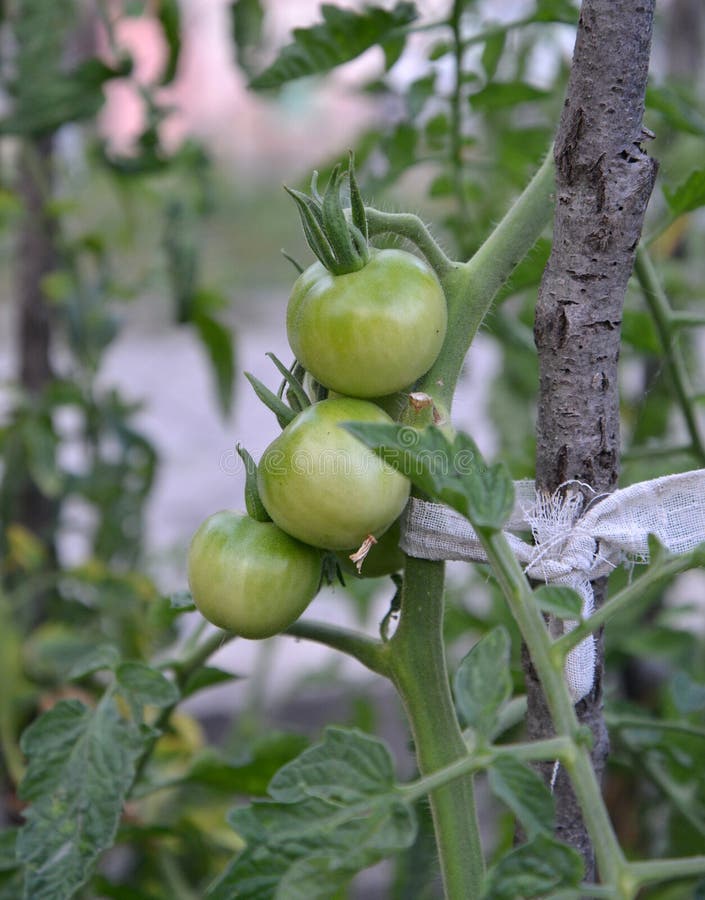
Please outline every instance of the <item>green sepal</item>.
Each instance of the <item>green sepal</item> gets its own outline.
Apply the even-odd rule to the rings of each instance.
[[[341,203],[340,194],[341,184],[343,177],[340,172],[340,166],[336,165],[331,175],[324,195],[322,209],[324,231],[335,254],[337,267],[347,272],[356,271],[363,267],[367,260],[357,250]]]
[[[271,352],[267,352],[266,356],[270,358],[282,376],[284,380],[278,394],[281,399],[284,388],[288,383],[290,389],[287,393],[287,400],[289,400],[292,408],[299,412],[307,408],[311,405],[311,401],[306,392],[301,382],[296,376],[296,367],[301,368],[296,360],[290,370]]]
[[[367,217],[365,207],[356,177],[354,167],[354,153],[350,150],[349,157],[349,178],[351,209],[352,224],[359,232],[366,247],[369,237]]]
[[[245,466],[246,474],[246,478],[244,495],[246,510],[251,519],[261,522],[265,522],[272,521],[260,497],[257,485],[257,467],[255,461],[245,448],[241,445],[237,444],[236,449]]]
[[[361,270],[369,261],[368,228],[365,208],[354,172],[354,155],[350,153],[349,172],[342,172],[339,164],[334,167],[323,197],[318,190],[318,172],[313,172],[310,195],[285,187],[296,203],[300,215],[305,236],[311,249],[323,266],[336,276]],[[341,185],[346,176],[350,184],[350,214],[346,213],[341,198]]]
[[[250,373],[245,372],[245,376],[250,383],[257,396],[269,410],[273,412],[282,428],[285,428],[295,417],[297,413],[275,394],[271,391],[258,379]]]
[[[296,202],[307,243],[314,254],[329,271],[333,271],[336,267],[336,259],[322,228],[317,213],[321,212],[316,207],[314,201],[302,193],[285,186],[285,189]]]
[[[297,271],[299,275],[304,273],[304,267],[292,256],[284,249],[282,248],[280,252],[286,260],[292,264]]]

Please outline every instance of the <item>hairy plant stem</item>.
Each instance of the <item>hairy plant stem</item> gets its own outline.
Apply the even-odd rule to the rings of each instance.
[[[630,606],[644,596],[644,592],[659,582],[668,580],[690,569],[699,567],[702,563],[701,555],[697,551],[665,560],[651,565],[639,579],[623,588],[586,619],[582,621],[571,631],[560,637],[553,645],[553,652],[565,655],[591,633],[595,632],[615,615]]]
[[[647,250],[643,245],[638,248],[635,262],[634,271],[654,321],[675,393],[683,415],[691,442],[692,451],[701,463],[705,462],[705,438],[694,410],[692,396],[687,370],[681,353],[674,345],[674,326],[683,327],[683,321],[674,321],[674,314]]]
[[[593,768],[589,750],[563,675],[563,656],[555,653],[542,615],[532,596],[531,588],[503,533],[495,533],[488,536],[480,536],[488,558],[524,640],[541,683],[557,734],[569,737],[574,741],[574,755],[572,759],[564,758],[564,765],[569,775],[594,847],[602,880],[619,883],[626,869],[626,863],[602,799],[600,787]],[[631,893],[621,893],[616,896],[630,897]]]
[[[415,244],[435,270],[444,289],[448,305],[449,321],[446,339],[438,359],[418,387],[450,411],[457,380],[467,351],[498,290],[536,241],[551,215],[553,182],[552,153],[548,154],[541,168],[489,238],[468,263],[453,263],[443,252],[419,218],[409,214],[390,214],[368,209],[368,222],[371,234],[391,232]],[[449,684],[442,633],[444,564],[408,558],[405,571],[400,621],[393,638],[385,645],[389,672],[407,712],[421,774],[427,775],[468,756],[454,709]],[[430,799],[441,868],[447,900],[466,900],[480,895],[484,862],[476,816],[471,772],[460,777],[454,784],[433,789]]]
[[[399,626],[388,644],[390,675],[406,709],[414,741],[419,769],[423,777],[468,755],[461,733],[450,693],[442,629],[444,564],[410,558],[406,564]],[[435,789],[429,795],[446,897],[450,900],[466,900],[480,895],[484,868],[484,860],[477,821],[472,776],[469,772],[452,783]]]

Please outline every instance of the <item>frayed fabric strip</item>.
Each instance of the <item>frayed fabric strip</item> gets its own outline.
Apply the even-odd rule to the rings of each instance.
[[[594,601],[591,581],[606,575],[617,566],[627,563],[646,563],[649,559],[649,535],[654,535],[665,548],[676,554],[690,551],[705,540],[705,468],[639,483],[606,495],[597,495],[586,504],[582,491],[570,487],[550,495],[537,493],[532,481],[515,481],[515,504],[504,534],[529,578],[564,585],[577,590],[583,601],[582,616],[586,619],[593,611]],[[408,555],[424,559],[487,562],[481,543],[466,519],[449,507],[413,498],[407,508],[402,529],[401,547]],[[565,677],[575,704],[593,688],[596,656],[594,639],[591,635],[575,647],[566,658]],[[577,622],[549,620],[549,628],[555,637],[576,627]],[[529,544],[511,532],[531,531],[535,543]]]

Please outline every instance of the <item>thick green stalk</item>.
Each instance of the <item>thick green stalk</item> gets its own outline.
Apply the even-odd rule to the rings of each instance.
[[[553,207],[554,174],[553,155],[550,151],[541,167],[497,227],[467,263],[457,264],[439,273],[448,301],[448,324],[446,340],[437,361],[424,379],[422,388],[446,406],[450,405],[460,371],[469,348],[496,295],[516,266],[531,249],[550,219]]]
[[[700,566],[700,560],[691,553],[671,558],[651,565],[639,579],[628,585],[617,593],[586,619],[577,624],[575,628],[558,639],[553,646],[553,652],[566,655],[586,637],[595,632],[617,614],[631,606],[643,597],[646,590],[662,581],[666,581],[685,571]]]
[[[396,632],[388,644],[390,674],[405,707],[415,744],[417,759],[421,775],[428,775],[468,755],[455,712],[450,691],[442,629],[444,564],[409,558],[406,565],[400,620]],[[485,867],[475,809],[472,774],[465,774],[452,783],[435,789],[429,794],[441,867],[447,900],[465,900],[479,896]]]

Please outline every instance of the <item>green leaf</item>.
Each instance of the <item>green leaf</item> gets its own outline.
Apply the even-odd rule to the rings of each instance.
[[[580,619],[582,615],[582,608],[583,602],[581,597],[574,589],[560,585],[542,585],[533,591],[533,597],[541,610],[550,613],[560,619]]]
[[[120,661],[120,653],[116,645],[104,643],[93,647],[79,657],[70,669],[66,677],[70,680],[76,680],[104,669],[114,669]]]
[[[485,42],[481,58],[481,63],[488,81],[494,77],[505,47],[507,34],[507,31],[500,31],[495,34],[489,36]]]
[[[545,99],[551,96],[550,92],[534,87],[523,82],[492,82],[470,97],[470,102],[474,109],[484,111],[517,106],[517,104]]]
[[[176,686],[165,677],[160,671],[140,662],[124,662],[117,668],[116,673],[117,682],[130,701],[140,706],[149,705],[165,708],[179,701],[179,692]]]
[[[216,667],[202,666],[190,674],[182,689],[182,700],[202,690],[221,684],[240,679],[240,675],[220,669]]]
[[[681,215],[705,205],[705,169],[698,169],[691,172],[685,181],[672,190],[664,185],[664,194],[672,213],[676,215]]]
[[[187,612],[194,611],[196,607],[191,594],[190,591],[183,590],[171,594],[168,599],[171,608],[177,610]]]
[[[24,810],[25,822],[17,840],[17,855],[25,867],[25,900],[69,900],[89,878],[99,854],[113,844],[124,802],[135,775],[136,763],[144,749],[146,736],[139,728],[120,714],[112,694],[107,693],[93,712],[76,700],[61,701],[32,724],[22,735],[21,748],[28,759],[28,767],[20,788],[20,797],[31,805]]]
[[[210,787],[222,793],[264,796],[271,780],[280,768],[290,762],[305,750],[309,742],[304,735],[276,732],[270,732],[256,740],[239,758],[230,759],[221,752],[211,748],[205,749],[194,761],[186,777],[188,782]]]
[[[566,845],[540,834],[530,842],[519,847],[502,858],[486,875],[482,900],[527,900],[540,897],[557,888],[577,887],[581,881],[584,867],[582,858],[579,853]]]
[[[307,750],[277,773],[270,786],[271,800],[257,802],[248,807],[235,810],[230,817],[231,823],[247,845],[207,896],[213,900],[229,900],[234,897],[250,900],[285,899],[304,897],[326,900],[349,881],[356,872],[410,845],[415,838],[416,826],[413,812],[396,793],[392,760],[386,747],[377,740],[358,731],[331,728],[326,731],[323,742]]]
[[[181,48],[181,19],[179,5],[177,0],[159,0],[158,17],[168,48],[168,56],[164,72],[160,84],[165,85],[171,82],[176,74]]]
[[[682,714],[687,715],[705,709],[705,684],[693,681],[686,672],[680,671],[675,674],[671,682],[671,691],[676,708]]]
[[[440,428],[431,426],[421,430],[401,425],[347,423],[344,427],[374,451],[385,461],[410,479],[414,484],[433,498],[450,506],[468,518],[478,532],[490,532],[500,530],[512,511],[514,499],[513,483],[503,465],[487,467],[474,441],[460,431],[451,441]]]
[[[528,766],[508,755],[499,757],[493,764],[489,771],[489,785],[493,793],[511,809],[522,825],[528,837],[532,838],[540,834],[550,835],[553,831],[555,815],[554,801],[550,791],[540,776]]]
[[[533,16],[534,21],[543,22],[560,22],[568,24],[576,24],[578,17],[578,7],[570,0],[537,0],[536,10]]]
[[[497,724],[499,712],[512,695],[512,685],[510,663],[511,640],[508,631],[502,626],[497,626],[480,639],[460,663],[454,678],[454,691],[456,707],[463,721],[485,738],[490,738]]]
[[[649,85],[646,92],[646,106],[649,111],[656,110],[662,115],[666,123],[671,129],[675,129],[698,136],[705,136],[705,119],[692,93],[680,85],[679,88]]]
[[[15,869],[19,864],[16,855],[16,843],[20,828],[8,827],[0,830],[0,872],[6,872]]]
[[[397,58],[403,45],[403,29],[416,19],[417,14],[414,4],[409,2],[398,2],[390,12],[378,6],[368,6],[358,12],[324,3],[321,8],[323,23],[304,29],[293,29],[294,42],[284,47],[273,64],[250,82],[250,86],[256,89],[267,89],[276,88],[288,82],[302,77],[326,72],[355,58],[371,47],[378,44],[388,49],[387,66]]]
[[[652,315],[643,310],[628,310],[623,311],[622,328],[623,341],[633,347],[640,352],[656,356],[662,354],[661,345]]]
[[[232,407],[235,370],[234,348],[231,331],[219,321],[211,316],[204,313],[198,313],[193,320],[202,342],[211,362],[216,385],[216,390],[220,408],[223,415],[227,415]]]
[[[251,51],[261,42],[264,13],[260,0],[235,0],[230,6],[231,26],[232,34],[237,53],[238,61],[246,73],[251,74]]]

